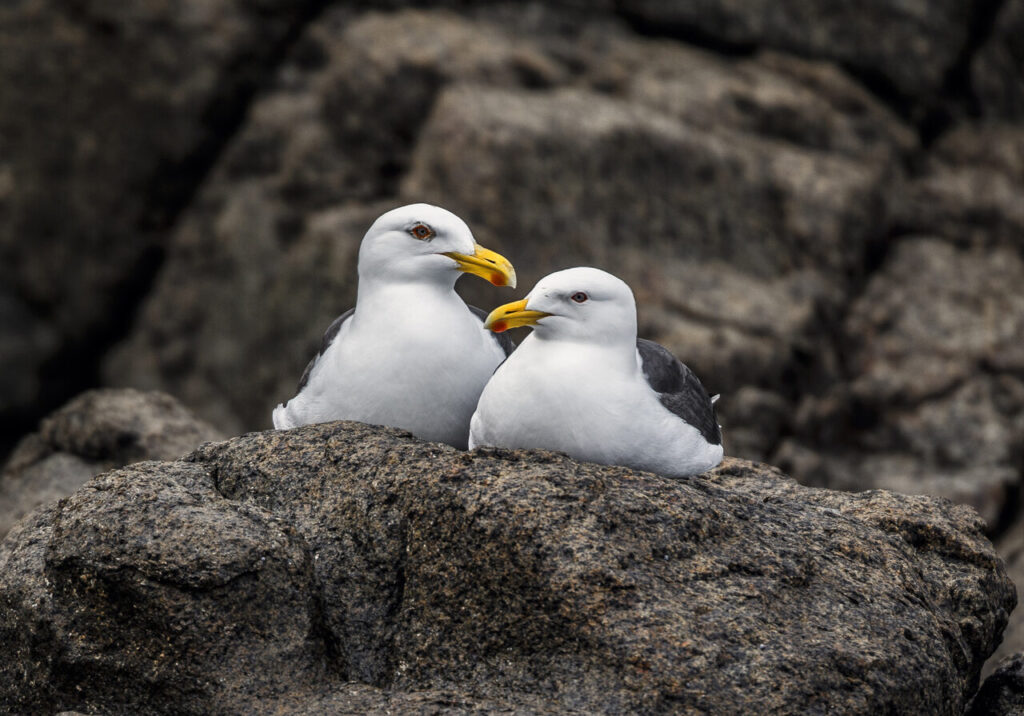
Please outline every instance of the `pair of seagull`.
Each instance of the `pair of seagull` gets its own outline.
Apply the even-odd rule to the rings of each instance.
[[[453,213],[429,204],[412,204],[382,214],[369,229],[359,247],[357,305],[334,321],[325,335],[319,352],[306,367],[296,395],[273,411],[274,427],[280,429],[342,418],[403,428],[423,439],[444,442],[459,448],[487,446],[557,450],[579,460],[632,467],[669,476],[686,476],[706,471],[722,461],[723,448],[712,400],[695,375],[662,346],[637,337],[636,307],[631,289],[618,278],[595,268],[579,267],[553,273],[540,280],[524,299],[498,307],[488,315],[464,302],[453,289],[462,272],[479,276],[498,286],[516,287],[515,269],[504,257],[477,244],[468,226]],[[529,325],[533,332],[516,348],[503,331]]]

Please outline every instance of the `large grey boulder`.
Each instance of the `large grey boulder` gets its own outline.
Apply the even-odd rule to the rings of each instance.
[[[220,433],[200,419],[169,395],[128,389],[101,389],[83,393],[42,421],[37,432],[24,437],[0,471],[0,539],[6,534],[16,521],[40,505],[66,497],[95,475],[113,468],[144,460],[173,460],[193,450],[203,442],[223,438]]]
[[[850,377],[822,394],[804,399],[797,421],[797,438],[784,444],[775,459],[810,483],[843,489],[884,488],[941,495],[974,505],[995,532],[1012,513],[1020,481],[1020,457],[1024,452],[1024,358],[1020,338],[1024,333],[1024,260],[1012,249],[962,249],[932,237],[909,237],[902,239],[850,309],[844,325],[845,363]]]
[[[0,703],[14,711],[76,710],[110,713],[305,713],[416,708],[451,714],[475,711],[794,713],[829,709],[848,714],[961,714],[1017,598],[973,510],[930,497],[908,497],[881,491],[850,494],[801,487],[772,468],[732,459],[707,475],[677,481],[620,468],[577,463],[553,453],[493,450],[466,453],[383,428],[342,422],[249,435],[201,448],[182,462],[144,462],[99,476],[66,500],[44,508],[17,526],[0,547]]]
[[[599,259],[621,247],[700,262],[728,259],[733,267],[755,277],[769,277],[799,269],[818,268],[838,273],[855,262],[865,241],[866,227],[880,206],[876,189],[883,167],[767,142],[738,133],[717,133],[691,127],[672,116],[586,90],[573,89],[542,93],[459,88],[446,91],[438,100],[429,123],[423,129],[402,195],[448,199],[480,232],[539,238],[522,242],[520,263],[534,271],[542,261],[551,269],[584,253],[578,244],[588,246],[591,257]]]

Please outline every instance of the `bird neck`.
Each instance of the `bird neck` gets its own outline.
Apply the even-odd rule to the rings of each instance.
[[[545,335],[541,332],[533,331],[517,350],[535,351],[550,356],[558,353],[560,360],[573,364],[585,365],[589,364],[606,366],[624,372],[638,370],[635,339],[604,342],[570,337]]]
[[[357,290],[356,316],[374,315],[385,319],[398,317],[394,313],[418,312],[421,316],[427,314],[426,307],[440,306],[458,296],[454,292],[454,286],[435,281],[395,282],[360,280]]]
[[[356,305],[377,303],[383,301],[389,303],[399,300],[408,300],[413,301],[451,298],[455,291],[455,282],[438,281],[435,276],[418,280],[403,281],[399,282],[368,279],[359,279],[359,284],[356,290]]]

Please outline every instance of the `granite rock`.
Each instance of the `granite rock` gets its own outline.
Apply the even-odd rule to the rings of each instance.
[[[1024,712],[1024,654],[1018,653],[1003,659],[993,673],[985,680],[971,704],[965,716],[1015,716]]]
[[[405,196],[443,197],[483,235],[500,232],[525,237],[520,263],[532,270],[542,260],[550,267],[560,266],[570,248],[573,260],[586,251],[595,259],[621,245],[694,261],[729,259],[731,265],[753,276],[765,277],[808,267],[840,272],[851,265],[866,239],[864,226],[879,207],[875,186],[881,177],[878,166],[761,142],[750,136],[712,133],[688,126],[672,117],[590,91],[569,89],[543,93],[461,88],[448,89],[439,99],[422,135],[401,192]]]
[[[0,702],[16,710],[66,709],[161,713],[314,713],[316,709],[431,708],[448,713],[493,710],[672,713],[689,711],[793,713],[828,707],[844,713],[961,714],[1017,598],[973,510],[930,497],[908,497],[881,491],[851,494],[802,487],[770,467],[734,460],[693,479],[673,480],[620,468],[574,462],[558,454],[490,449],[465,453],[388,429],[343,422],[245,436],[205,446],[180,462],[144,462],[100,475],[67,499],[26,518],[0,546],[0,637],[10,646],[0,657]]]
[[[1024,523],[1019,520],[996,541],[997,552],[1005,562],[1008,574],[1016,585],[1024,585]],[[1002,642],[985,667],[984,676],[990,675],[1002,661],[1008,659],[1019,652],[1024,652],[1024,616],[1019,612],[1014,612],[1007,626]]]
[[[194,450],[202,442],[222,438],[221,434],[166,394],[125,389],[100,389],[85,392],[43,420],[37,432],[23,438],[0,472],[0,539],[7,533],[17,520],[40,505],[68,496],[93,476],[112,468],[144,460],[172,460]]]
[[[952,129],[941,137],[931,150],[930,166],[957,164],[968,165],[1002,174],[1013,183],[1024,184],[1024,129],[1010,122],[983,121],[963,124]]]
[[[777,462],[815,484],[846,489],[877,487],[942,495],[976,506],[995,533],[1013,516],[1024,447],[1024,358],[1019,337],[1024,331],[1024,260],[1012,249],[958,248],[945,241],[927,237],[908,237],[901,240],[852,307],[845,321],[844,359],[849,378],[820,395],[804,399],[794,421],[797,438],[786,443],[776,455]]]

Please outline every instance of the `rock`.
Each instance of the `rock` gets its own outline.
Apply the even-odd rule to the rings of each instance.
[[[1005,562],[1008,574],[1016,585],[1024,585],[1024,524],[1018,516],[1017,522],[997,541],[997,552]],[[1018,652],[1024,652],[1024,619],[1020,613],[1013,613],[1007,626],[1002,642],[987,664],[983,676],[990,675],[999,663]]]
[[[475,22],[446,11],[405,11],[393,14],[368,13],[344,29],[340,37],[327,32],[322,24],[315,33],[326,48],[333,48],[318,89],[318,100],[322,103],[324,126],[329,130],[336,152],[356,152],[349,160],[349,172],[343,181],[345,195],[375,198],[395,192],[397,179],[403,174],[414,145],[440,88],[454,81],[482,83],[491,86],[550,86],[565,82],[570,77],[567,68],[532,42],[521,42],[498,26],[485,22]]]
[[[145,289],[159,261],[162,236],[243,111],[246,100],[263,77],[287,35],[315,3],[266,0],[254,4],[223,0],[146,1],[133,3],[129,10],[110,0],[41,1],[5,3],[0,8],[0,204],[0,346],[0,420],[31,424],[93,380],[98,354],[126,324],[132,304]],[[19,377],[9,391],[6,376]]]
[[[992,32],[985,43],[975,55],[971,65],[972,86],[986,115],[1020,122],[1024,117],[1024,55],[1020,50],[1020,38],[1024,33],[1024,0],[1008,0],[1001,5],[994,22]]]
[[[986,524],[987,534],[994,535],[1005,529],[1007,520],[1013,519],[1021,485],[1020,471],[1009,465],[937,465],[913,453],[902,452],[896,447],[872,455],[868,448],[855,442],[847,447],[810,446],[800,438],[786,437],[780,442],[774,458],[791,473],[798,476],[802,484],[841,490],[858,491],[872,489],[885,489],[910,494],[939,495],[956,503],[969,505],[977,511]],[[875,436],[866,430],[865,440],[869,441]]]
[[[129,389],[100,389],[82,394],[42,421],[37,432],[23,439],[0,473],[0,540],[17,520],[38,506],[66,497],[95,475],[112,468],[143,460],[172,460],[194,449],[202,442],[220,438],[220,434],[168,395],[154,392],[146,393]]]
[[[0,287],[0,326],[3,333],[0,346],[0,400],[9,410],[15,406],[28,406],[39,396],[43,388],[38,372],[38,364],[41,356],[52,354],[58,346],[59,338],[54,330],[36,319],[31,310],[21,301]],[[8,439],[0,437],[0,455],[5,455],[9,448]]]
[[[779,443],[782,437],[792,431],[791,418],[792,405],[778,394],[751,386],[744,386],[729,395],[726,401],[729,407],[728,418],[731,427],[728,438],[729,454],[735,456],[769,454]]]
[[[1024,190],[1024,129],[1006,124],[966,124],[943,137],[930,154],[918,176],[898,186],[890,198],[891,220],[896,233],[921,233],[940,236],[961,246],[1010,246],[1020,251],[1024,244],[1024,208],[1018,198]]]
[[[133,468],[104,474],[57,507],[46,507],[16,527],[4,543],[4,569],[14,580],[6,605],[32,610],[23,599],[40,598],[38,615],[58,637],[65,654],[39,653],[38,634],[18,628],[12,613],[4,609],[3,628],[10,655],[2,668],[7,686],[0,699],[17,710],[51,708],[46,691],[60,694],[59,703],[71,704],[62,691],[85,689],[84,698],[74,698],[75,708],[124,712],[198,712],[196,703],[206,703],[208,713],[217,701],[209,700],[220,690],[236,690],[258,697],[273,685],[288,683],[299,686],[321,676],[323,640],[317,639],[310,558],[295,531],[261,509],[211,500],[212,486],[204,469],[189,464],[144,462]],[[236,672],[217,668],[226,655],[238,661]],[[29,541],[44,540],[45,550],[24,549],[23,534]],[[41,590],[31,579],[52,578],[52,589]]]
[[[776,456],[779,463],[815,484],[854,490],[870,486],[941,495],[972,504],[981,511],[992,530],[999,530],[1004,510],[1020,488],[1020,457],[1024,452],[1024,357],[1019,338],[1024,330],[1024,261],[1012,249],[960,249],[934,238],[915,237],[902,239],[850,310],[845,327],[845,362],[851,378],[820,396],[805,398],[796,421],[796,432],[806,447],[823,454],[814,457],[798,444],[790,443]]]
[[[1018,337],[1024,329],[1024,294],[1017,290],[1024,278],[1024,261],[1016,252],[1008,250],[957,249],[945,242],[926,236],[901,240],[881,270],[876,273],[850,312],[845,328],[853,373],[859,377],[852,390],[861,399],[913,403],[950,391],[953,386],[978,375],[980,369],[988,367],[997,372],[1020,372],[1024,367],[1024,357]]]
[[[826,706],[844,713],[960,714],[976,688],[978,673],[1015,604],[1015,592],[972,510],[937,499],[876,491],[854,495],[801,487],[774,469],[733,459],[706,475],[682,481],[574,461],[553,453],[493,450],[465,453],[388,429],[342,422],[248,435],[201,448],[182,462],[141,462],[97,477],[65,501],[43,508],[17,527],[0,546],[0,637],[9,647],[0,654],[0,701],[16,710],[73,709],[155,713],[364,711],[372,708],[564,712],[794,712]]]
[[[643,27],[664,34],[669,34],[740,47],[774,48],[798,55],[832,60],[878,81],[883,81],[905,96],[928,100],[938,93],[947,74],[954,66],[967,41],[973,6],[965,0],[935,0],[927,2],[893,4],[884,0],[874,0],[854,6],[835,0],[810,4],[798,0],[742,2],[719,0],[688,2],[680,0],[631,0],[622,4],[622,9]]]
[[[1011,123],[983,122],[962,124],[943,135],[932,149],[932,166],[961,164],[994,171],[1001,174],[1014,183],[1024,184],[1024,129]]]
[[[403,196],[443,197],[483,235],[500,233],[534,237],[519,261],[532,269],[543,259],[548,267],[558,266],[568,245],[597,258],[630,240],[632,247],[694,261],[728,258],[734,267],[759,278],[808,267],[841,270],[855,261],[866,238],[862,223],[871,220],[878,168],[834,157],[763,144],[752,138],[709,133],[689,127],[665,116],[590,92],[573,90],[539,93],[457,88],[446,91],[436,104],[431,122],[423,129],[410,173],[403,184]],[[780,197],[785,197],[785,211],[779,211]]]
[[[1024,712],[1024,654],[1017,653],[1002,661],[994,673],[985,680],[967,712],[967,716],[1015,716]]]
[[[640,42],[626,35],[589,33],[579,40],[580,63],[588,68],[584,80],[591,87],[674,116],[690,125],[708,130],[728,129],[813,150],[832,153],[862,162],[893,159],[914,151],[919,143],[912,130],[868,92],[832,63],[803,60],[766,50],[751,57],[732,58],[671,42]]]
[[[263,701],[258,708],[258,713],[287,714],[291,716],[319,716],[323,714],[350,714],[354,716],[361,714],[517,714],[521,713],[540,714],[584,714],[571,708],[552,705],[550,701],[525,694],[517,695],[513,702],[471,696],[451,689],[430,689],[411,692],[386,690],[368,685],[351,682],[333,692],[325,693],[293,690],[280,699]]]
[[[898,233],[918,233],[940,236],[964,246],[1007,246],[1024,247],[1024,210],[1018,200],[1023,184],[1011,182],[1005,175],[982,169],[961,166],[940,168],[908,184],[902,193],[895,195],[892,222]]]

